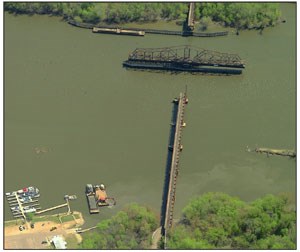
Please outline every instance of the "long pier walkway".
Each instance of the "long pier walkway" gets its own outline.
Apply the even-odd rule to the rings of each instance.
[[[70,212],[70,209],[68,200],[67,199],[67,203],[66,203],[59,205],[46,209],[39,211],[36,212],[36,214],[42,214],[42,213],[50,211],[64,207],[68,207],[68,212]]]
[[[182,149],[181,140],[182,130],[185,126],[184,117],[185,106],[189,102],[186,93],[180,93],[180,97],[173,100],[174,104],[173,116],[171,124],[171,131],[169,143],[169,155],[167,163],[163,201],[161,213],[161,227],[162,225],[161,233],[165,238],[165,246],[166,244],[166,239],[167,231],[172,227],[173,219],[173,215],[176,193],[176,182],[179,170],[179,156]]]

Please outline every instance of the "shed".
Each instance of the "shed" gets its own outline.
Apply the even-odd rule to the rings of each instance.
[[[68,248],[66,246],[67,242],[65,241],[64,240],[62,236],[57,235],[53,237],[52,240],[51,240],[54,245],[56,249],[64,249]]]

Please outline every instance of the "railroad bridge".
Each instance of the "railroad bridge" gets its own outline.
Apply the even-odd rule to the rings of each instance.
[[[234,74],[239,74],[243,71],[241,69],[245,68],[245,64],[237,54],[222,53],[215,51],[203,49],[186,45],[181,46],[158,48],[137,48],[129,55],[128,60],[123,62],[124,67],[158,69],[180,71],[203,72],[212,72]]]
[[[195,26],[194,20],[195,4],[196,3],[192,2],[189,5],[189,9],[187,17],[187,22],[186,20],[187,26],[187,30],[189,31],[193,31],[194,29],[194,24]]]
[[[169,139],[168,154],[166,169],[162,203],[161,214],[161,235],[165,237],[165,249],[166,247],[166,238],[168,230],[172,227],[173,219],[173,214],[176,195],[176,183],[179,170],[179,155],[183,148],[181,144],[181,140],[182,130],[186,125],[184,121],[184,113],[185,107],[188,102],[187,96],[185,91],[185,93],[180,93],[179,98],[175,98],[173,101],[173,113],[172,117],[170,135]]]

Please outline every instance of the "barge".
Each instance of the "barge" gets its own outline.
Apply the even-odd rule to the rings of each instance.
[[[99,213],[99,207],[107,206],[111,206],[116,204],[116,202],[114,199],[114,198],[107,197],[107,193],[106,192],[105,187],[103,184],[94,186],[91,184],[87,184],[86,187],[86,193],[89,209],[89,210],[91,214],[95,213]]]
[[[91,184],[87,184],[86,187],[86,194],[89,208],[90,214],[97,213],[99,213],[99,208],[97,207],[95,193],[92,185]]]
[[[145,35],[145,31],[140,30],[140,31],[126,29],[114,28],[105,28],[93,27],[92,32],[95,33],[106,33],[111,34],[124,35],[139,36],[143,36]]]

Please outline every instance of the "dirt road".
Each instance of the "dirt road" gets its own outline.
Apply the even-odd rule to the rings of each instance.
[[[75,221],[70,221],[62,224],[58,224],[53,222],[36,222],[34,228],[31,228],[30,225],[24,225],[26,229],[22,231],[19,230],[19,226],[13,226],[5,227],[4,234],[4,249],[45,249],[51,244],[42,244],[42,241],[51,240],[54,235],[60,235],[65,236],[74,234],[79,243],[81,239],[80,235],[76,234],[75,229],[68,229],[76,224],[83,224],[83,218]],[[50,231],[52,227],[56,227],[56,230]]]

